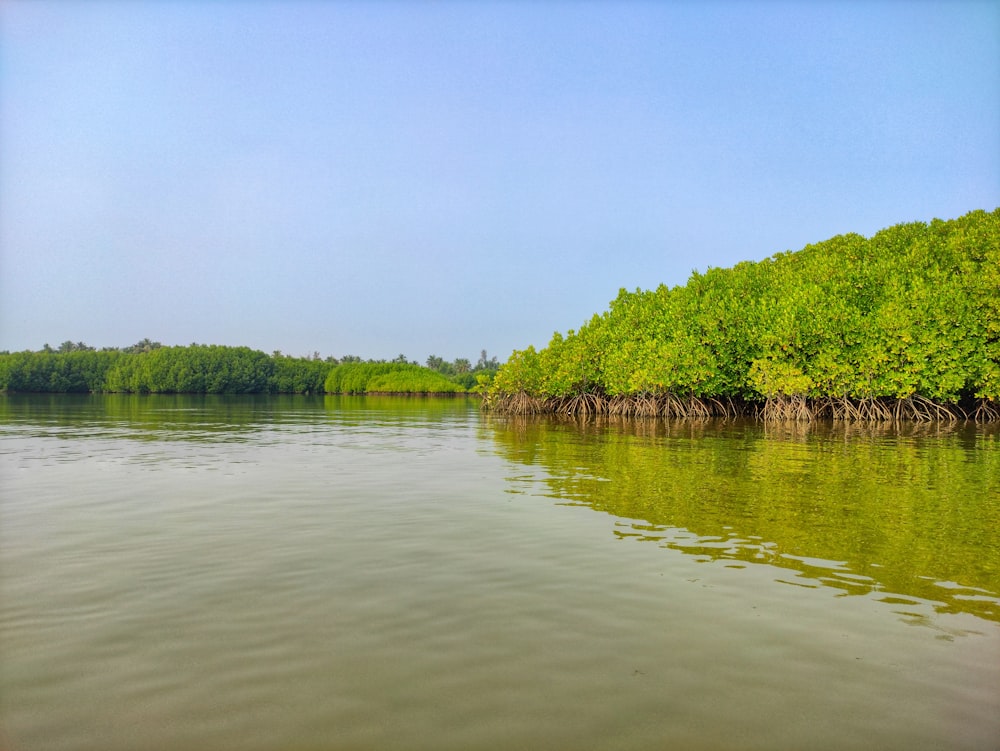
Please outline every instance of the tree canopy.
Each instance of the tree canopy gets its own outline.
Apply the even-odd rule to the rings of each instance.
[[[473,370],[463,358],[451,363],[432,356],[437,368],[422,367],[400,355],[392,361],[362,361],[360,357],[349,355],[339,360],[332,357],[322,360],[317,352],[310,357],[291,357],[277,351],[270,355],[245,347],[193,344],[186,346],[168,346],[146,339],[127,348],[97,350],[82,343],[64,342],[57,350],[47,345],[37,352],[0,353],[0,390],[11,392],[77,392],[251,394],[272,393],[305,394],[336,393],[461,393],[482,388],[495,371],[496,362],[483,359]]]
[[[824,415],[854,419],[872,419],[952,417],[968,413],[993,420],[1000,414],[1000,211],[974,211],[956,220],[896,225],[867,238],[851,233],[757,262],[693,273],[684,286],[620,292],[607,311],[564,335],[556,332],[546,349],[516,351],[497,374],[487,395],[486,406],[509,411],[630,412],[640,414],[707,414],[751,411],[778,418],[810,418]]]

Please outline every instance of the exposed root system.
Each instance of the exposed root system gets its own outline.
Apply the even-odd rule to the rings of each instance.
[[[482,405],[484,409],[492,410],[502,414],[517,415],[528,415],[539,414],[546,411],[546,406],[543,400],[530,395],[522,390],[514,394],[498,396],[490,395],[483,399]]]
[[[983,422],[1000,421],[1000,403],[994,400],[981,399],[970,417],[977,422]]]
[[[1000,421],[1000,402],[980,399],[975,409],[968,412],[956,404],[941,404],[916,394],[901,399],[887,398],[852,399],[844,397],[809,399],[800,395],[779,395],[760,402],[745,402],[728,398],[707,398],[666,393],[645,393],[609,396],[595,393],[586,393],[556,397],[537,397],[521,391],[513,394],[492,394],[483,400],[483,408],[500,414],[515,415],[556,414],[587,418],[591,417],[689,419],[752,417],[768,422],[789,422],[806,423],[817,420],[828,420],[855,423],[941,423],[971,420],[978,422]]]
[[[787,396],[782,395],[769,398],[765,402],[760,416],[767,422],[776,421],[810,421],[815,418],[805,397],[797,395]]]

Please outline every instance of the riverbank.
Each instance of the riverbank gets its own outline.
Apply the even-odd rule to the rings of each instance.
[[[741,417],[771,421],[796,421],[907,422],[987,422],[1000,421],[1000,405],[995,401],[983,399],[964,404],[939,404],[918,396],[903,398],[883,398],[863,400],[824,398],[817,399],[776,397],[762,402],[753,402],[730,398],[725,399],[689,397],[685,398],[669,394],[646,394],[608,397],[596,394],[541,398],[521,392],[511,395],[487,394],[483,400],[484,408],[501,414],[520,415],[559,414],[578,416],[606,416],[610,417],[683,419],[716,417],[731,418]]]

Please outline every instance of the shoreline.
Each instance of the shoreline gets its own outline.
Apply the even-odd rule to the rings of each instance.
[[[680,419],[723,418],[750,418],[768,422],[812,422],[816,421],[870,423],[950,423],[963,422],[986,423],[1000,421],[1000,403],[982,398],[960,403],[940,403],[917,394],[905,398],[887,397],[873,397],[869,399],[853,399],[845,397],[825,397],[779,396],[760,401],[750,401],[727,397],[683,397],[673,394],[650,394],[607,396],[589,393],[567,396],[536,397],[523,391],[513,394],[487,394],[483,401],[483,409],[501,414],[516,415],[560,414],[581,417],[594,416]]]

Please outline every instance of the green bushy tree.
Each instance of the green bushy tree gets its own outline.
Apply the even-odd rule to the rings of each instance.
[[[620,292],[606,311],[575,331],[556,333],[545,349],[516,351],[491,382],[487,404],[498,404],[518,393],[544,400],[586,393],[619,396],[671,394],[704,399],[734,398],[752,403],[777,398],[865,400],[923,400],[947,406],[974,398],[994,404],[1000,397],[1000,209],[989,212],[975,211],[955,220],[899,224],[867,238],[850,233],[757,262],[692,274],[685,286]]]

